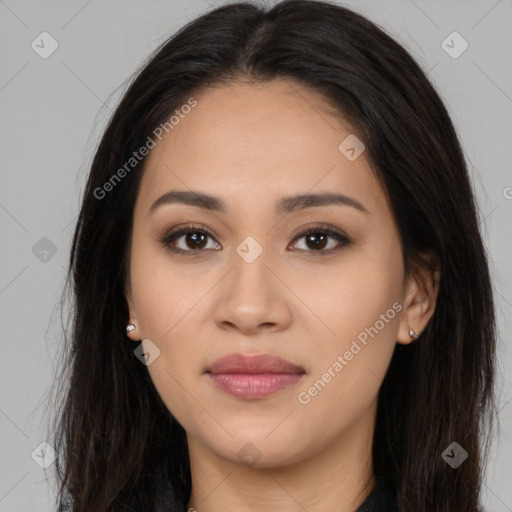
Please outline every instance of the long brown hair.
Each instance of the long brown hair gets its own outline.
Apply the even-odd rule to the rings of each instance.
[[[105,194],[97,193],[174,111],[196,92],[211,84],[221,85],[236,80],[266,81],[286,77],[322,94],[358,131],[366,146],[366,154],[388,197],[401,239],[406,270],[426,264],[420,255],[432,250],[440,260],[441,276],[436,311],[420,339],[408,346],[397,345],[379,395],[373,450],[374,475],[391,481],[401,512],[478,512],[482,477],[494,418],[495,328],[493,297],[486,253],[479,229],[477,210],[461,145],[447,110],[424,72],[404,48],[372,22],[347,8],[323,1],[285,0],[268,9],[248,2],[230,4],[211,10],[188,24],[156,50],[135,77],[112,116],[97,149],[90,170],[73,239],[66,284],[72,303],[70,332],[66,332],[57,396],[59,416],[53,427],[53,444],[58,453],[59,509],[76,512],[136,510],[158,510],[158,499],[167,488],[184,508],[190,495],[191,480],[185,431],[163,404],[144,365],[136,358],[124,330],[130,315],[124,293],[134,204],[144,165],[144,158]],[[468,452],[468,458],[455,470],[443,460],[442,453],[454,441]]]

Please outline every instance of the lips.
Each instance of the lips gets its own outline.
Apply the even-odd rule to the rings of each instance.
[[[304,369],[280,358],[266,354],[261,355],[247,356],[240,354],[232,354],[219,359],[206,369],[206,373],[219,374],[259,374],[264,373],[285,374],[290,374],[305,373]]]
[[[283,359],[266,354],[262,355],[248,356],[240,354],[232,354],[218,360],[206,369],[206,373],[210,380],[219,390],[241,399],[248,400],[264,398],[281,390],[295,385],[305,374],[304,369]]]

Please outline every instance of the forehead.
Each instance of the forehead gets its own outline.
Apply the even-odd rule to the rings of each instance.
[[[358,197],[371,212],[387,207],[383,193],[363,152],[357,159],[351,161],[342,151],[347,144],[339,145],[346,140],[352,142],[356,136],[350,126],[330,109],[322,96],[288,80],[277,80],[266,84],[239,83],[205,89],[192,96],[198,103],[174,118],[172,127],[148,154],[139,191],[139,200],[147,209],[157,197],[171,189],[202,191],[226,198],[229,204],[263,204],[269,201],[273,203],[283,196],[319,191],[339,192]]]

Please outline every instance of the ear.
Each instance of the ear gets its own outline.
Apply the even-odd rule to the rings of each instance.
[[[130,280],[128,277],[125,284],[124,291],[128,306],[129,310],[129,318],[127,321],[126,325],[133,324],[136,328],[126,333],[129,338],[134,341],[138,341],[141,340],[141,336],[139,327],[135,313],[134,307],[132,290]]]
[[[419,263],[415,264],[405,284],[405,290],[404,309],[401,316],[397,338],[397,342],[401,344],[408,344],[415,340],[410,336],[409,329],[421,334],[425,329],[435,310],[439,289],[440,275],[441,271],[439,262],[436,254],[432,252],[422,253],[423,264]]]

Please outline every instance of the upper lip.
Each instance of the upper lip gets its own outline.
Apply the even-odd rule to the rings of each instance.
[[[303,368],[283,359],[267,354],[255,355],[231,354],[217,360],[206,369],[206,373],[221,374],[233,374],[242,373],[247,374],[270,373],[305,373]]]

